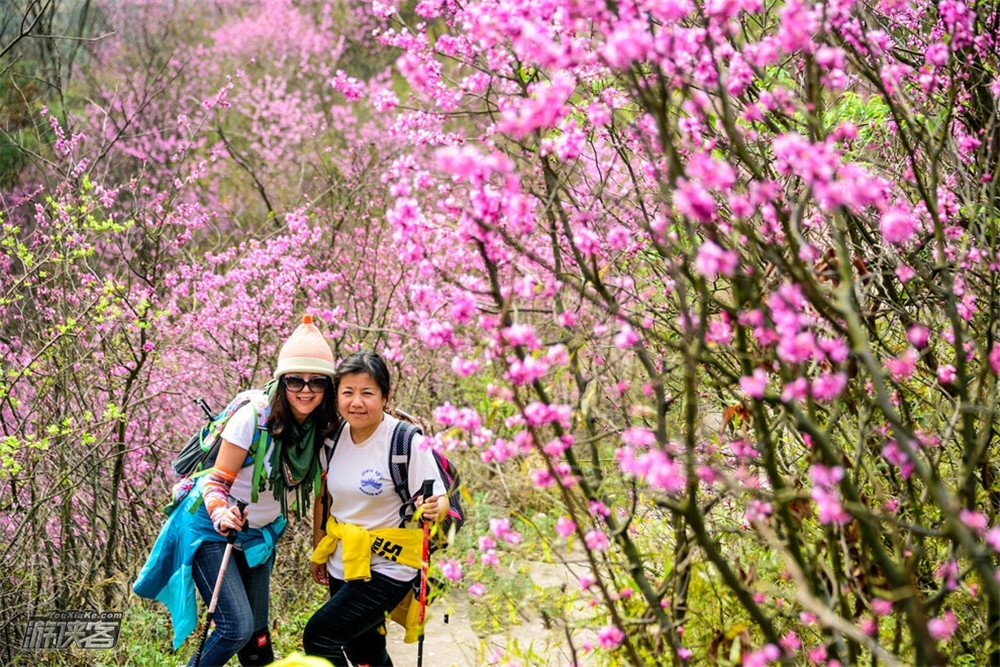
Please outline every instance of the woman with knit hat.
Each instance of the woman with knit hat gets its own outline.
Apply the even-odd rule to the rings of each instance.
[[[318,450],[339,425],[332,384],[335,369],[331,348],[308,314],[280,350],[273,381],[230,417],[221,435],[221,446],[211,472],[200,478],[181,505],[171,513],[134,588],[139,595],[164,601],[173,618],[175,651],[198,623],[192,581],[207,604],[212,598],[231,530],[236,532],[237,539],[221,585],[213,617],[215,628],[204,643],[199,664],[206,667],[225,664],[237,653],[241,665],[269,665],[274,659],[269,636],[269,584],[276,543],[286,528],[286,515],[292,510],[300,517],[313,506],[313,495],[321,490]],[[269,439],[261,461],[253,461],[262,436]],[[242,514],[229,499],[245,499],[248,505]]]

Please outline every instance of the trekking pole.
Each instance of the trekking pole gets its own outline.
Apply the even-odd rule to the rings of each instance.
[[[220,593],[221,587],[237,536],[237,531],[230,530],[227,536],[227,543],[222,560],[210,603],[208,607],[204,628],[199,644],[194,663],[194,667],[200,667],[201,659],[210,625],[211,625]],[[236,499],[237,507],[242,518],[247,504],[246,500]],[[243,530],[247,530],[248,524],[244,519]]]
[[[204,398],[198,398],[193,401],[204,413],[209,421],[215,419],[216,415],[211,409],[207,402]]]
[[[422,667],[423,655],[424,629],[428,588],[429,544],[430,525],[421,513],[421,519],[423,526],[422,555],[422,561],[419,597],[419,615],[420,633],[418,638],[417,667]],[[423,481],[422,496],[424,503],[433,493],[434,479],[428,479]]]

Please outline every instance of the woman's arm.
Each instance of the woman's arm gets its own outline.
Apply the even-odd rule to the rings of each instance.
[[[230,530],[240,531],[243,527],[245,516],[234,506],[230,507],[229,494],[232,485],[247,456],[246,450],[227,440],[223,439],[214,465],[205,482],[203,496],[206,508],[217,531],[225,536]]]
[[[312,545],[314,549],[326,534],[325,528],[327,517],[328,500],[329,498],[327,490],[324,488],[320,496],[315,499],[313,513],[313,536]]]
[[[315,499],[314,503],[313,518],[313,541],[312,543],[314,550],[322,538],[326,536],[325,526],[328,510],[328,503],[329,497],[327,489],[324,487],[321,495]],[[328,573],[325,563],[319,564],[310,562],[310,573],[315,583],[325,586],[329,584]]]

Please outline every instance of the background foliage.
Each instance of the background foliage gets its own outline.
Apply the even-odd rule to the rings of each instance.
[[[997,343],[998,21],[996,2],[914,0],[537,2],[525,0],[382,2],[303,0],[174,1],[16,0],[0,8],[0,365],[1,458],[0,661],[17,665],[39,660],[18,650],[26,617],[50,609],[124,609],[146,637],[166,636],[162,610],[135,598],[128,588],[160,524],[170,457],[199,418],[191,399],[205,395],[219,408],[235,390],[265,381],[279,345],[305,310],[321,320],[338,356],[365,346],[383,352],[398,373],[394,403],[417,415],[466,472],[475,521],[436,565],[441,577],[468,591],[483,638],[532,615],[563,634],[565,661],[599,664],[1000,664],[1000,594],[996,415],[1000,348]],[[292,651],[301,619],[285,612],[313,594],[299,563],[307,530],[292,531],[279,569],[292,597],[276,601],[276,623]],[[587,563],[574,586],[544,591],[508,574],[527,558],[557,562],[573,556]],[[547,664],[548,659],[511,641],[480,656],[494,664]]]

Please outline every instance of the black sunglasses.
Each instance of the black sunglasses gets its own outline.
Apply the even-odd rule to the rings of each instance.
[[[315,376],[306,381],[303,377],[287,375],[282,377],[286,388],[293,392],[301,392],[307,385],[312,393],[320,393],[324,391],[329,383],[329,378],[325,376]]]

